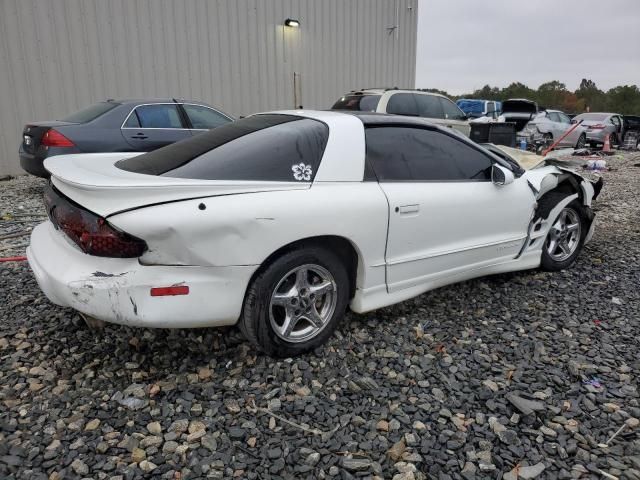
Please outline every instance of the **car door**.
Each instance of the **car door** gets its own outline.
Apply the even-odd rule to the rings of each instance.
[[[151,151],[191,136],[178,105],[174,103],[161,103],[157,104],[147,104],[136,106],[130,113],[122,125],[121,132],[128,144],[136,151]]]
[[[616,136],[617,141],[620,142],[623,134],[622,125],[622,121],[620,117],[616,115],[614,115],[610,117],[611,125],[612,123],[613,127],[610,133],[614,133]]]
[[[389,204],[389,223],[386,252],[387,288],[391,292],[420,285],[462,272],[508,261],[517,256],[523,244],[535,202],[533,194],[525,179],[519,178],[509,185],[497,186],[491,182],[492,157],[482,149],[454,135],[433,129],[393,125],[366,128],[367,163],[376,175]]]
[[[567,129],[565,125],[563,124],[559,115],[557,112],[548,112],[547,114],[549,121],[550,119],[550,124],[554,140],[558,140]]]
[[[570,117],[565,114],[561,112],[556,112],[559,122],[558,132],[558,136],[553,137],[557,140],[561,139],[566,133],[567,136],[560,141],[559,146],[565,146],[574,147],[578,142],[578,140],[583,131],[581,127],[572,128],[575,126],[571,122]],[[567,134],[569,129],[573,129],[570,133]]]
[[[185,113],[188,120],[191,133],[193,135],[204,132],[233,121],[230,117],[210,107],[202,105],[185,103],[181,105]]]

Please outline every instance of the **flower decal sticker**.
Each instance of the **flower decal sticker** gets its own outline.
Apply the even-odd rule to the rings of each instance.
[[[312,169],[310,165],[306,165],[303,163],[292,166],[293,175],[296,180],[301,181],[310,181],[312,173]]]

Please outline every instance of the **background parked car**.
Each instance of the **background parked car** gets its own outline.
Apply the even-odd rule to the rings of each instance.
[[[543,110],[538,107],[537,102],[525,99],[510,99],[502,102],[502,113],[501,117],[507,122],[512,122],[516,124],[516,132],[520,132],[526,125],[532,119]]]
[[[467,115],[451,100],[443,95],[417,90],[408,90],[374,88],[354,91],[341,97],[333,106],[332,110],[344,110],[367,111],[428,118],[434,123],[444,127],[453,128],[467,136],[470,136],[470,127]]]
[[[624,128],[622,116],[614,113],[584,113],[575,117],[572,121],[576,122],[582,120],[582,124],[586,130],[587,141],[591,146],[603,145],[607,135],[611,136],[610,137],[611,146],[618,146],[621,139],[624,138]]]
[[[50,176],[43,166],[44,159],[55,155],[79,153],[121,152],[134,151],[147,152],[224,124],[233,121],[232,117],[208,105],[199,102],[171,99],[145,100],[109,100],[92,105],[60,120],[52,121],[31,122],[24,126],[22,143],[19,150],[21,168],[29,173],[43,177]]]
[[[640,116],[630,115],[624,115],[623,120],[624,133],[623,142],[623,146],[628,149],[640,149]]]
[[[573,127],[572,122],[569,116],[558,110],[546,110],[537,114],[518,134],[518,139],[525,138],[528,144],[550,144],[560,139],[567,131]],[[586,144],[587,138],[584,127],[581,124],[568,134],[557,146],[580,148],[584,148]]]
[[[502,110],[502,102],[490,100],[466,99],[460,99],[456,101],[457,106],[471,119],[483,117],[487,117],[495,119],[499,116]]]

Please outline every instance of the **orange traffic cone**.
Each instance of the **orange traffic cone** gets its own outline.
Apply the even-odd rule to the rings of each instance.
[[[611,152],[610,134],[607,134],[604,141],[603,149],[602,151],[606,153]]]

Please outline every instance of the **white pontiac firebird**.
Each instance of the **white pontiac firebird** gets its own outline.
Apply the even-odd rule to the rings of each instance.
[[[52,157],[44,162],[52,177],[44,197],[49,219],[34,229],[27,255],[40,287],[53,303],[74,308],[89,317],[130,326],[173,328],[220,326],[238,324],[249,340],[271,356],[291,356],[315,348],[330,336],[347,309],[360,313],[397,303],[438,287],[484,275],[539,267],[554,271],[570,266],[594,230],[591,203],[601,187],[565,168],[544,164],[525,171],[509,156],[482,146],[422,119],[366,113],[356,114],[299,110],[257,114],[147,154],[84,154]]]

